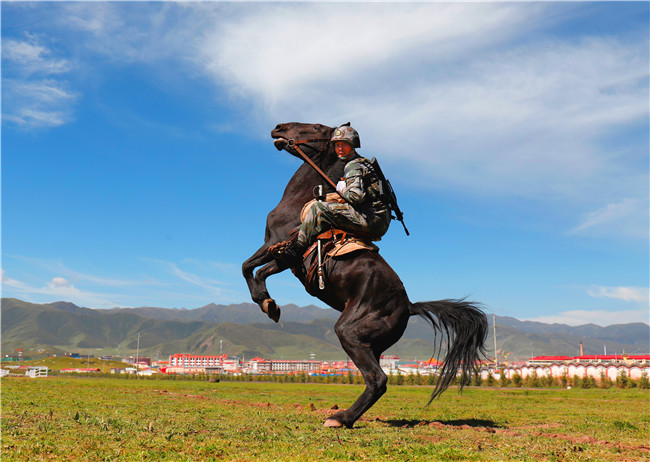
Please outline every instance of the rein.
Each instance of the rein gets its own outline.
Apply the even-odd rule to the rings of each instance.
[[[329,185],[333,187],[334,191],[346,202],[349,203],[337,189],[336,184],[303,152],[298,145],[301,144],[305,144],[310,142],[325,141],[329,141],[329,139],[298,140],[288,139],[288,146],[293,148],[308,164],[312,166]]]

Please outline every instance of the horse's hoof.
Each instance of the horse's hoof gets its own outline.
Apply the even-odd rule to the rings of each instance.
[[[343,424],[340,422],[338,420],[329,418],[330,419],[326,419],[323,426],[325,427],[334,428],[343,427]]]
[[[277,323],[280,319],[281,311],[273,299],[265,299],[262,305],[262,309],[273,321]]]

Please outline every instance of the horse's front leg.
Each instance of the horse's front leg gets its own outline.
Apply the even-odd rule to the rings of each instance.
[[[242,273],[247,283],[252,300],[262,308],[263,301],[270,298],[266,290],[266,286],[264,280],[261,281],[254,277],[254,272],[255,268],[268,264],[273,258],[267,253],[268,246],[266,242],[261,248],[256,251],[253,255],[242,264]]]
[[[276,259],[271,261],[257,271],[254,278],[256,285],[260,290],[260,294],[263,298],[260,305],[261,309],[274,321],[277,323],[279,320],[281,312],[275,301],[268,293],[265,280],[271,275],[279,273],[286,269],[286,266],[282,266]]]

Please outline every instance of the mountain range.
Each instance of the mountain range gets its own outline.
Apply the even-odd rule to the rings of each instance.
[[[317,359],[330,360],[346,358],[333,329],[339,313],[331,309],[310,306],[283,305],[281,323],[275,324],[253,303],[222,305],[210,304],[196,309],[171,309],[154,307],[98,309],[80,307],[68,302],[35,304],[5,297],[1,300],[2,332],[2,350],[5,354],[21,347],[24,352],[42,350],[52,353],[76,352],[98,356],[110,354],[122,356],[139,355],[163,358],[175,353],[214,354],[224,353],[231,356],[262,357],[269,359],[304,359],[313,354]],[[620,324],[603,327],[592,324],[573,326],[526,321],[496,316],[497,349],[509,353],[509,360],[524,360],[536,355],[579,355],[581,342],[585,354],[619,353],[644,354],[650,351],[650,325],[643,323]],[[397,354],[404,359],[427,359],[433,355],[439,340],[434,338],[432,329],[423,319],[413,317],[403,338],[384,354]],[[492,316],[488,316],[490,327],[486,346],[489,356],[494,355]]]

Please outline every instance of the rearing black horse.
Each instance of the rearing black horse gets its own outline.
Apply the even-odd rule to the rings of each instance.
[[[352,406],[329,417],[325,422],[326,427],[352,426],[386,391],[387,378],[379,364],[380,355],[401,338],[411,316],[418,315],[429,321],[436,332],[446,338],[446,354],[443,366],[429,403],[447,389],[460,371],[462,384],[466,383],[474,371],[476,362],[485,354],[484,344],[487,333],[487,320],[484,313],[474,304],[461,300],[446,300],[411,303],[399,277],[382,257],[376,252],[365,250],[327,261],[324,268],[327,287],[320,291],[317,282],[310,284],[305,275],[313,256],[307,259],[303,268],[294,269],[294,273],[301,280],[307,291],[341,313],[335,325],[335,331],[344,349],[364,377],[366,389]],[[303,205],[310,200],[313,186],[324,183],[306,162],[298,170],[291,180],[280,203],[268,216],[265,243],[243,266],[243,272],[248,282],[252,297],[276,323],[281,313],[267,292],[264,281],[267,276],[285,270],[266,251],[273,244],[288,238],[289,234],[299,223],[299,213]],[[330,149],[328,141],[334,129],[318,124],[287,123],[278,125],[272,132],[275,146],[297,156],[294,146],[299,143],[304,153],[332,178],[339,179],[344,165]],[[252,278],[253,268],[264,265]]]

